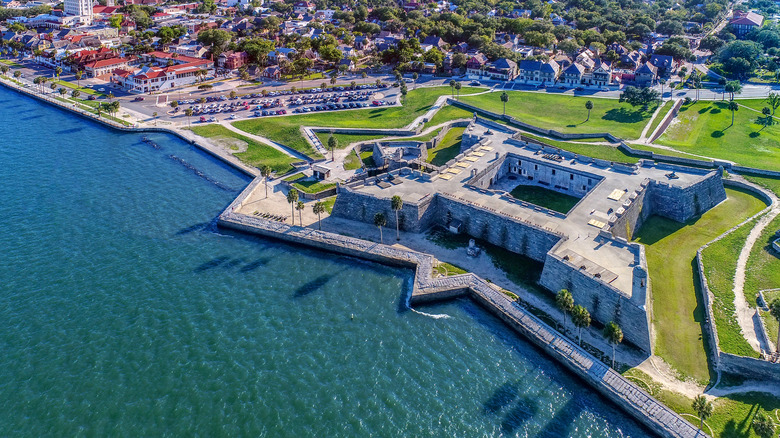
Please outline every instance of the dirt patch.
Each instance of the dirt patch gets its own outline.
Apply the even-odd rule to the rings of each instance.
[[[247,150],[248,144],[242,140],[230,137],[219,136],[217,137],[211,137],[212,142],[228,151],[233,154],[244,152]]]

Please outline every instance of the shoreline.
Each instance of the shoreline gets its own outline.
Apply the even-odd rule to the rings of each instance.
[[[388,265],[415,269],[413,288],[409,301],[410,306],[459,297],[468,297],[500,319],[518,334],[524,337],[615,404],[638,422],[662,437],[682,437],[707,436],[682,417],[585,351],[479,277],[472,273],[442,278],[432,278],[433,256],[409,250],[403,250],[367,241],[237,214],[233,210],[263,181],[258,176],[259,172],[242,163],[231,155],[216,147],[188,137],[188,132],[174,128],[146,127],[130,127],[106,120],[35,92],[3,78],[0,83],[10,89],[124,132],[161,132],[174,135],[204,151],[235,169],[254,178],[239,195],[218,217],[218,224],[223,227],[328,251],[352,256]]]

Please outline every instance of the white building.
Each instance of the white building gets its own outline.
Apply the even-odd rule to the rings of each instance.
[[[79,17],[79,21],[83,24],[91,24],[93,17],[93,4],[92,0],[64,0],[64,12],[66,15]]]

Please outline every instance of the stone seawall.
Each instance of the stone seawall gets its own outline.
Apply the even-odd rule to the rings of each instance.
[[[311,229],[292,226],[255,217],[236,214],[235,211],[260,182],[260,177],[252,182],[220,216],[218,221],[220,226],[262,236],[391,265],[415,269],[415,275],[410,302],[415,304],[456,297],[467,296],[501,319],[512,329],[540,348],[658,436],[681,438],[708,437],[689,422],[580,348],[573,342],[512,301],[478,276],[471,274],[440,278],[431,278],[434,259],[429,255]]]

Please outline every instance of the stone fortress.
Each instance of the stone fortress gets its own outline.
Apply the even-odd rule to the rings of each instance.
[[[404,201],[398,216],[399,226],[404,231],[420,233],[436,226],[480,239],[544,263],[540,284],[553,293],[565,288],[572,292],[576,303],[587,307],[594,319],[604,323],[616,320],[624,330],[626,340],[649,353],[653,346],[649,313],[651,293],[643,245],[629,242],[645,219],[654,213],[681,223],[708,210],[726,199],[721,170],[703,170],[642,160],[636,165],[609,162],[582,156],[521,140],[519,133],[505,126],[475,117],[464,133],[460,155],[436,170],[414,170],[404,167],[379,176],[341,185],[332,214],[338,217],[370,223],[377,212],[384,212],[389,228],[395,228],[396,215],[391,209],[390,197],[398,194]],[[520,184],[537,186],[579,198],[577,204],[564,214],[514,198],[508,193]],[[407,151],[396,155],[408,162]]]

